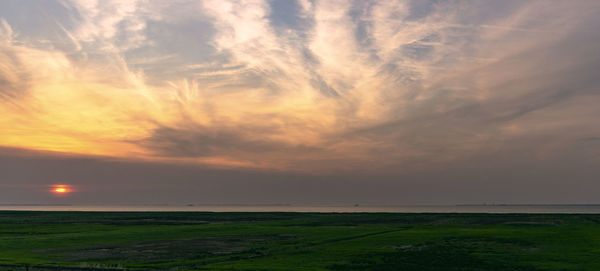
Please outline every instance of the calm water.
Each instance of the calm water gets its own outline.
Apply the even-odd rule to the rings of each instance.
[[[44,211],[154,211],[167,212],[171,211],[210,212],[320,212],[324,213],[329,212],[367,212],[371,213],[378,212],[403,213],[577,213],[600,214],[600,205],[487,205],[465,206],[382,206],[297,206],[291,205],[257,206],[245,205],[241,206],[227,205],[195,206],[181,206],[171,205],[165,206],[143,205],[121,206],[82,205],[62,206],[57,206],[43,205],[39,206],[13,205],[0,206],[0,210],[21,210]]]

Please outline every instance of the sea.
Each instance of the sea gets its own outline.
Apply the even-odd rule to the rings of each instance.
[[[572,205],[534,205],[440,205],[409,205],[387,206],[371,206],[353,205],[345,206],[341,205],[335,206],[284,205],[161,205],[62,205],[26,204],[22,205],[14,204],[0,204],[0,210],[29,211],[105,211],[128,212],[305,212],[328,213],[550,213],[573,214],[600,214],[600,204],[584,205],[580,204]]]

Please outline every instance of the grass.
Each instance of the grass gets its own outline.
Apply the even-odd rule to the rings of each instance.
[[[375,213],[281,213],[101,212],[33,212],[1,211],[0,216],[0,270],[11,270],[27,265],[38,268],[65,267],[82,270],[101,269],[167,270],[600,270],[600,215],[558,214],[397,214]]]

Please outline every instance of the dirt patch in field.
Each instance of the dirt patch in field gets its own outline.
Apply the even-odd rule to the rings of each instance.
[[[250,238],[246,239],[234,238],[195,238],[193,239],[180,239],[151,241],[122,244],[102,245],[90,246],[79,248],[75,251],[49,251],[49,253],[62,255],[73,261],[90,261],[118,259],[122,259],[146,261],[152,261],[168,259],[196,259],[219,255],[223,255],[241,253],[253,253],[252,246],[264,242],[274,238]]]

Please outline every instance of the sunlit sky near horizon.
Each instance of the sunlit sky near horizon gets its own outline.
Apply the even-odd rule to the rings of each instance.
[[[106,1],[80,0],[30,1],[0,0],[0,173],[0,197],[6,202],[96,202],[313,203],[476,203],[488,201],[514,203],[596,203],[600,171],[600,1],[483,1],[326,1],[296,0]],[[59,184],[72,186],[76,191],[58,199],[47,188]]]

